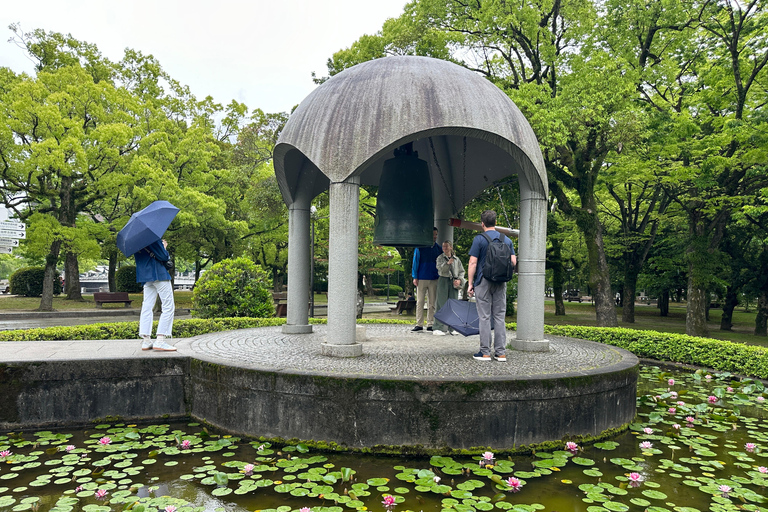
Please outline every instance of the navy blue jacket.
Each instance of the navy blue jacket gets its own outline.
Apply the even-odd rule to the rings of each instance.
[[[431,247],[427,247],[417,248],[414,252],[414,256],[412,268],[412,278],[422,280],[437,280],[439,276],[436,266],[436,261],[438,257],[442,252],[441,246],[436,243]]]
[[[165,268],[162,262],[170,259],[170,255],[163,245],[160,239],[134,254],[136,265],[136,279],[138,283],[143,283],[153,281],[170,281],[171,277],[169,273]],[[152,258],[149,253],[151,251],[156,257]]]

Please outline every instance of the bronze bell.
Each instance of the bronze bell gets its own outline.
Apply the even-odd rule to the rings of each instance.
[[[427,163],[418,158],[418,153],[412,150],[412,144],[408,144],[395,151],[395,158],[385,161],[379,184],[375,221],[374,244],[385,246],[423,247],[432,245],[434,220],[431,179]]]

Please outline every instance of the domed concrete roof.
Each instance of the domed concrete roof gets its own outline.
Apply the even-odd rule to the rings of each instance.
[[[432,175],[433,193],[448,196],[454,213],[481,191],[500,179],[516,173],[525,178],[527,189],[546,196],[548,186],[544,164],[536,137],[524,116],[504,92],[478,74],[450,62],[431,58],[410,56],[382,58],[359,64],[336,75],[314,90],[295,110],[284,127],[274,151],[275,172],[284,198],[289,205],[300,195],[308,194],[311,198],[328,188],[328,182],[341,182],[353,175],[360,175],[362,183],[377,184],[384,160],[391,158],[393,149],[407,142],[414,142],[414,147],[429,164]]]

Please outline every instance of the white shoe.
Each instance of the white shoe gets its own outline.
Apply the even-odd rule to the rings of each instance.
[[[176,347],[169,344],[165,341],[165,336],[160,334],[154,344],[153,349],[157,351],[177,351]]]
[[[142,336],[142,343],[141,348],[143,351],[150,350],[153,348],[153,342],[150,337],[146,336]]]
[[[434,330],[433,333],[433,335],[438,336],[443,336],[447,334],[443,331],[439,330]]]

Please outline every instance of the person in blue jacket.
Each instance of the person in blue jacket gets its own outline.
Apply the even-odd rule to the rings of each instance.
[[[136,278],[138,283],[143,283],[143,297],[139,328],[139,333],[142,340],[142,350],[175,351],[176,347],[169,344],[165,339],[171,337],[175,310],[173,288],[170,275],[164,264],[171,258],[167,250],[167,242],[158,240],[134,254],[136,265]],[[158,324],[155,342],[151,339],[153,316],[153,308],[159,295],[162,305],[162,311]]]
[[[412,270],[413,283],[417,290],[416,319],[416,325],[411,331],[422,331],[424,322],[424,309],[425,295],[429,296],[427,319],[427,331],[432,331],[437,297],[437,287],[439,276],[436,265],[437,258],[442,252],[441,246],[436,243],[438,232],[436,226],[433,230],[433,246],[418,248],[414,251]]]

